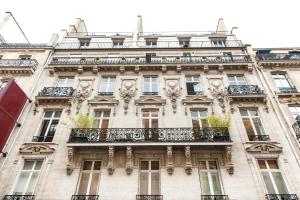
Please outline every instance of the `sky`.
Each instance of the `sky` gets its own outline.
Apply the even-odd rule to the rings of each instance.
[[[144,32],[179,31],[214,31],[219,18],[224,18],[228,32],[233,27],[239,27],[236,31],[237,37],[245,44],[250,44],[255,48],[286,47],[300,47],[300,14],[299,10],[300,4],[300,0],[253,0],[249,1],[241,0],[150,0],[39,0],[0,0],[0,21],[6,12],[10,10],[22,28],[31,43],[48,43],[52,33],[58,33],[61,37],[63,33],[62,29],[68,29],[69,25],[74,23],[76,18],[84,19],[89,32],[133,32],[136,28],[137,15],[141,15],[143,19],[143,26]],[[0,32],[9,42],[24,42],[25,40],[18,30],[13,20],[9,20]]]

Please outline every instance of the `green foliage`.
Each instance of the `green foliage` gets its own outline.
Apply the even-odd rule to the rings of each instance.
[[[209,123],[210,127],[224,127],[229,128],[230,126],[231,121],[231,117],[229,113],[228,112],[225,116],[221,117],[222,116],[213,115],[209,116],[207,120],[208,120],[208,125]]]
[[[92,124],[93,120],[93,119],[89,117],[87,113],[81,113],[75,116],[70,117],[70,122],[72,123],[63,123],[66,125],[72,128],[90,128]]]

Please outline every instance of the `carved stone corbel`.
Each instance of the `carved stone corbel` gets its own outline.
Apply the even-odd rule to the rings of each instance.
[[[108,150],[108,163],[107,168],[109,175],[112,175],[114,171],[115,167],[114,169],[114,147],[112,146],[110,146]]]
[[[191,150],[190,146],[185,146],[185,153],[186,161],[184,169],[185,169],[186,174],[190,175],[192,173],[192,169],[191,154]]]
[[[227,146],[225,150],[226,167],[227,172],[231,175],[234,173],[234,165],[232,163],[232,148],[231,146]]]
[[[177,98],[180,96],[182,88],[179,85],[179,79],[165,79],[166,88],[166,96],[170,98],[172,107],[173,109],[173,113],[176,113],[177,107]]]
[[[126,174],[129,175],[132,173],[133,169],[133,164],[132,159],[133,161],[132,156],[132,148],[131,146],[127,146],[126,151],[126,167],[125,171],[126,169]]]
[[[122,80],[122,84],[120,90],[119,88],[120,95],[123,99],[124,103],[123,107],[124,109],[124,113],[127,114],[128,109],[130,100],[136,95],[136,91],[137,89],[135,85],[136,79],[131,79],[133,80]]]
[[[71,175],[74,169],[74,149],[73,147],[69,147],[68,150],[68,158],[67,171],[67,175]]]
[[[173,156],[172,146],[167,146],[167,171],[169,175],[172,175],[174,171],[174,167]]]

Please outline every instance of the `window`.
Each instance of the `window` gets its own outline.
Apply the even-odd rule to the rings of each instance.
[[[225,47],[226,45],[226,40],[215,40],[213,41],[212,42],[213,46],[218,47]]]
[[[159,195],[160,193],[160,165],[159,161],[149,160],[142,160],[140,163],[140,171],[139,182],[140,188],[139,186],[140,194],[141,195]]]
[[[38,181],[38,177],[39,177],[43,162],[43,160],[24,160],[24,163],[21,171],[18,177],[16,184],[12,193],[12,195],[33,195],[34,193],[34,191]]]
[[[285,92],[289,91],[293,88],[288,80],[287,75],[285,74],[272,74],[272,78],[273,78],[277,87],[281,92]]]
[[[221,182],[220,182],[218,169],[217,162],[212,160],[209,160],[205,161],[200,161],[199,166],[200,181],[201,189],[203,195],[222,195],[223,192],[222,191]]]
[[[258,162],[259,168],[266,187],[269,194],[287,194],[289,193],[287,188],[283,177],[280,170],[276,159],[271,159],[263,160],[259,159]]]
[[[142,118],[143,122],[143,128],[158,128],[158,110],[143,110],[143,114]]]
[[[190,42],[190,38],[178,38],[179,42],[179,45],[182,47],[189,47]]]
[[[73,85],[74,78],[72,77],[60,77],[58,78],[57,87],[72,87]]]
[[[200,81],[199,76],[186,76],[186,82],[187,94],[190,95],[203,95],[203,93]]]
[[[36,137],[38,142],[52,142],[54,136],[61,116],[62,111],[45,111],[44,114],[41,127],[39,136]]]
[[[149,77],[144,77],[144,90],[143,95],[158,95],[158,77],[154,76],[147,76]]]
[[[300,105],[291,105],[290,104],[289,109],[294,118],[295,120],[298,115],[300,116]]]
[[[124,38],[120,39],[113,39],[113,47],[117,47],[115,48],[119,47],[122,47],[124,43]]]
[[[101,161],[94,161],[86,160],[88,161],[83,161],[81,170],[79,182],[77,191],[77,195],[96,195],[97,193],[98,186],[100,177]]]
[[[93,124],[92,127],[95,128],[108,128],[109,123],[110,111],[108,110],[103,111],[97,110],[99,111],[95,111],[94,116]]]
[[[240,112],[242,117],[243,123],[247,133],[248,137],[250,141],[257,139],[258,138],[263,136],[260,135],[264,135],[264,131],[265,133],[260,117],[258,111],[256,108],[240,108]]]
[[[22,60],[30,60],[31,59],[31,55],[21,55],[18,57]]]
[[[146,53],[146,61],[147,63],[151,63],[152,59],[153,58],[157,55],[154,53]]]
[[[157,38],[147,38],[145,39],[146,41],[146,46],[154,46],[154,48],[157,44]]]
[[[0,82],[0,91],[6,86],[7,82],[8,81],[4,81]]]
[[[88,47],[90,44],[90,39],[89,38],[85,38],[83,39],[79,39],[80,47]]]
[[[192,110],[191,112],[192,124],[193,128],[200,128],[206,126],[208,126],[207,113],[207,111],[205,110]]]
[[[232,61],[233,61],[232,53],[230,52],[224,52],[223,54],[224,60],[229,62]]]
[[[228,75],[229,85],[246,85],[246,84],[245,80],[244,75]]]
[[[103,77],[100,84],[100,89],[98,93],[99,95],[106,96],[112,96],[114,92],[115,86],[115,81],[116,81],[115,77]]]

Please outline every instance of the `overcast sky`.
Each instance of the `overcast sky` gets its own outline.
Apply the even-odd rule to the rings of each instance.
[[[0,19],[3,18],[5,11],[11,11],[32,43],[48,42],[52,33],[58,33],[62,35],[62,29],[67,29],[69,25],[74,23],[75,18],[81,18],[85,20],[87,28],[89,32],[130,32],[135,30],[136,26],[136,15],[142,15],[144,32],[169,31],[215,31],[218,18],[224,18],[228,30],[230,31],[233,26],[238,27],[237,36],[246,44],[252,44],[253,47],[300,47],[300,0],[252,0],[250,1],[240,0],[144,0],[48,0],[1,0],[0,5]],[[0,32],[10,42],[17,41],[17,30],[13,22],[11,20]]]

